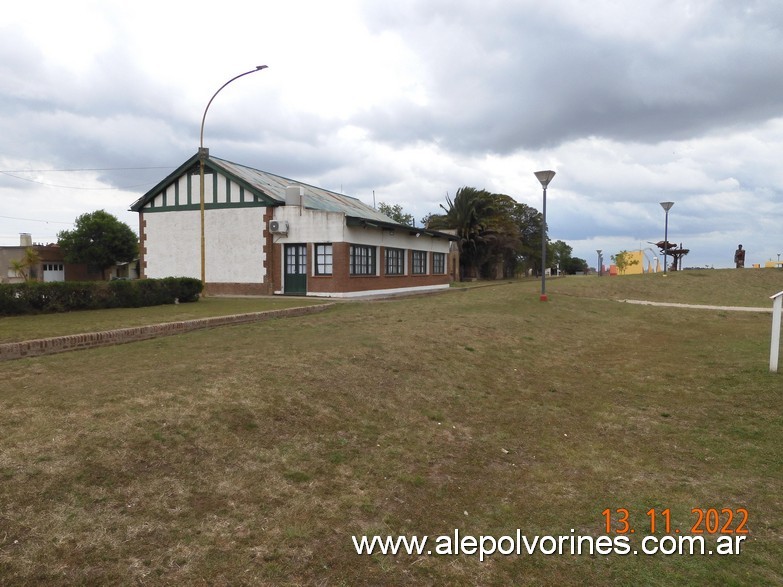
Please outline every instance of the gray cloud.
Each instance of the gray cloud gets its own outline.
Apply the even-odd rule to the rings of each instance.
[[[624,34],[623,26],[642,27],[643,23],[617,23],[617,32],[591,30],[590,21],[564,20],[543,9],[534,9],[532,4],[430,2],[421,10],[418,3],[367,4],[368,19],[378,32],[399,34],[414,50],[426,72],[431,103],[425,107],[403,104],[381,110],[370,109],[362,119],[378,140],[405,143],[426,136],[458,151],[510,153],[517,149],[543,148],[586,136],[648,142],[696,137],[714,129],[760,122],[783,114],[783,77],[771,73],[783,69],[783,16],[778,6],[766,1],[750,5],[728,2],[693,16],[686,26],[681,23],[650,23],[651,27],[681,26],[680,33],[660,42],[650,35],[639,38]]]
[[[96,183],[123,190],[89,192],[37,184],[0,174],[5,216],[65,221],[98,205],[120,211],[197,150],[200,116],[212,91],[256,50],[271,68],[223,94],[208,115],[204,142],[214,155],[362,198],[400,204],[419,219],[463,185],[488,188],[539,208],[541,195],[531,171],[543,165],[557,169],[549,211],[553,238],[574,242],[576,255],[592,260],[593,248],[630,247],[661,238],[663,216],[658,201],[675,200],[670,227],[687,245],[692,242],[694,265],[722,260],[726,242],[745,240],[752,254],[773,256],[779,247],[783,175],[778,156],[783,144],[783,38],[783,4],[774,1],[608,2],[502,0],[428,0],[364,1],[357,16],[341,5],[320,14],[336,12],[335,19],[312,26],[300,8],[263,7],[264,34],[258,34],[261,8],[231,0],[207,26],[197,11],[177,13],[177,26],[160,27],[152,37],[128,23],[147,22],[148,6],[107,1],[92,16],[104,39],[79,67],[55,58],[31,21],[0,27],[0,169],[157,167],[162,169],[117,169],[70,175],[21,174],[40,183],[89,187]],[[76,18],[67,24],[75,42],[95,32]],[[0,221],[0,237],[26,230],[17,220]],[[209,35],[209,50],[199,53],[193,40]],[[375,83],[382,91],[363,91]]]

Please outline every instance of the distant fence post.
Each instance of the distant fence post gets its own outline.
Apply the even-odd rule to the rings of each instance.
[[[781,319],[781,315],[783,304],[783,290],[770,297],[773,301],[773,311],[772,330],[770,354],[770,372],[777,372],[778,368],[779,349],[780,345]]]

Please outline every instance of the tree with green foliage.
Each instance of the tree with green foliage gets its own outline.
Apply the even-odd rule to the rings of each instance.
[[[461,187],[457,192],[453,200],[447,194],[446,199],[448,207],[440,205],[446,214],[440,215],[432,215],[429,219],[428,227],[435,229],[455,229],[460,251],[460,262],[462,277],[474,278],[479,277],[486,240],[486,224],[491,212],[491,202],[487,191],[469,187]]]
[[[540,240],[541,214],[533,208],[517,202],[508,195],[492,193],[470,187],[459,188],[453,201],[447,196],[447,206],[440,205],[446,214],[430,215],[426,218],[428,227],[436,229],[456,229],[460,247],[460,263],[463,277],[507,278],[516,276],[521,264],[533,268],[533,261],[540,258]]]
[[[463,278],[509,278],[530,270],[540,273],[541,267],[542,214],[532,207],[515,201],[512,197],[470,187],[462,187],[457,192],[453,200],[446,196],[446,206],[440,205],[446,214],[429,214],[422,222],[430,229],[455,229],[459,238],[461,271]],[[572,248],[563,241],[547,242],[547,254],[548,268],[560,267],[561,272],[572,273],[587,270],[587,261],[571,257]]]
[[[518,265],[517,269],[526,274],[531,270],[538,274],[541,267],[541,232],[542,215],[537,209],[522,203],[517,203],[513,212],[514,222],[517,228],[519,241],[518,256]],[[552,257],[548,250],[547,259],[551,261]]]
[[[562,268],[567,274],[572,275],[579,273],[587,273],[589,269],[589,266],[586,260],[576,257],[571,257]]]
[[[571,258],[572,247],[560,239],[549,244],[547,259],[551,261],[552,266],[559,268],[560,272],[565,272],[565,268]]]
[[[138,238],[131,228],[111,214],[103,210],[83,214],[76,219],[74,230],[58,232],[58,243],[63,251],[65,260],[70,263],[85,263],[90,267],[101,271],[104,279],[106,279],[106,270],[116,264],[122,262],[131,262],[138,254]]]
[[[420,223],[422,227],[429,228],[430,228],[430,221],[434,218],[438,216],[438,215],[431,212],[430,212],[420,219]]]
[[[378,211],[384,214],[396,222],[403,225],[410,226],[414,226],[415,223],[413,215],[405,213],[401,205],[397,204],[392,205],[381,202],[378,205]]]
[[[510,196],[503,194],[488,194],[484,197],[489,201],[483,226],[483,254],[480,260],[480,270],[482,277],[497,278],[515,277],[518,268],[522,246],[522,230],[516,220],[516,214],[519,204]]]
[[[572,257],[572,247],[563,241],[559,240],[549,244],[548,254],[547,258],[552,260],[552,264],[560,269],[561,272],[567,274],[574,274],[578,272],[585,272],[588,266],[587,262],[582,259]]]
[[[639,259],[632,259],[630,254],[627,250],[623,250],[615,255],[612,255],[611,258],[614,263],[617,267],[619,274],[624,274],[628,267],[639,264]]]

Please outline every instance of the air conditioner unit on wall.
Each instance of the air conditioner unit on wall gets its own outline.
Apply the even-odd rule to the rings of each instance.
[[[271,220],[269,223],[269,231],[274,234],[287,234],[288,230],[288,221]]]

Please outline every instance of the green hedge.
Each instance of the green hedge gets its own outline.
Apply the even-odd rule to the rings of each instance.
[[[0,315],[10,315],[63,312],[71,311],[125,307],[139,307],[197,301],[203,288],[202,281],[192,278],[166,278],[162,279],[120,280],[105,282],[51,282],[47,283],[31,282],[16,284],[0,284]]]

